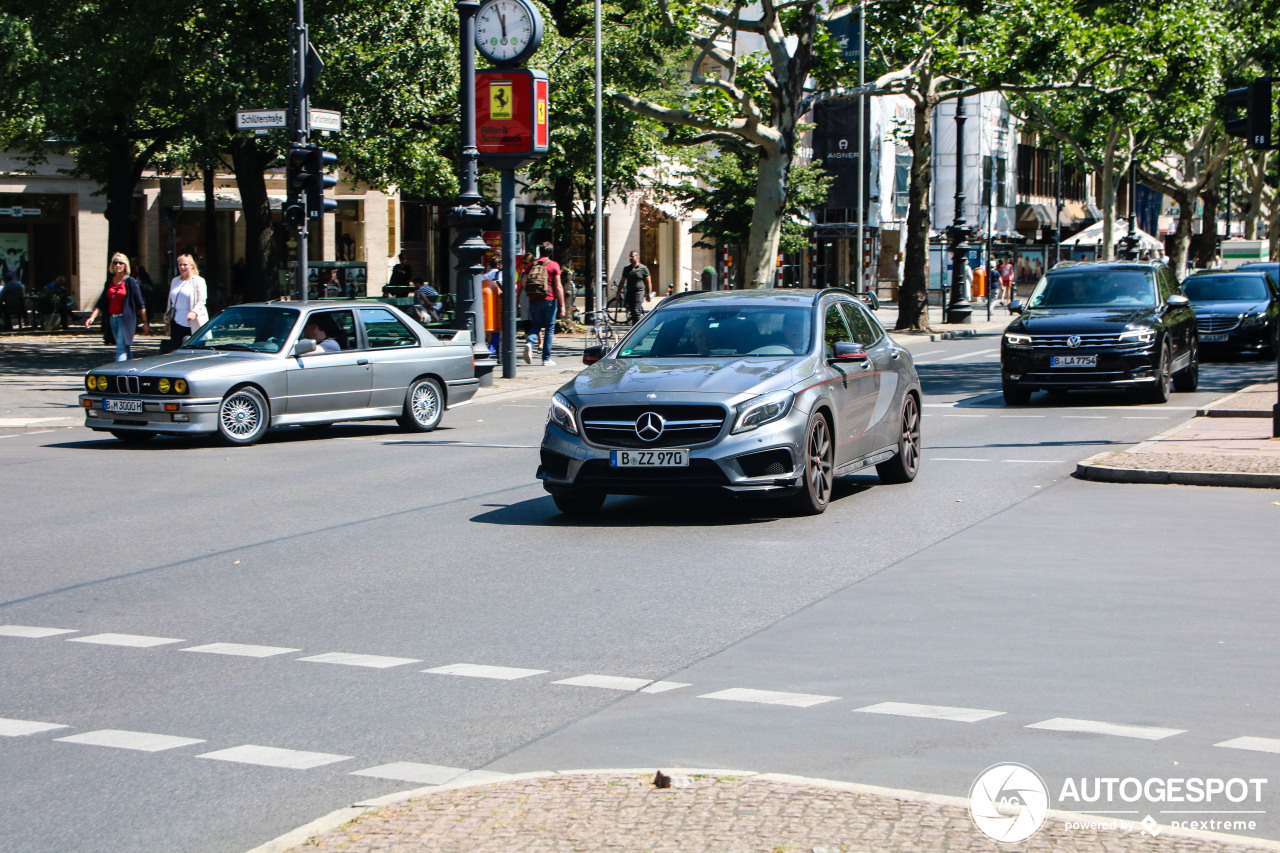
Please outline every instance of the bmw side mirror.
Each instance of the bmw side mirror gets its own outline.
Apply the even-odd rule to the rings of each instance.
[[[609,351],[609,347],[602,345],[584,348],[582,361],[584,365],[590,365],[602,360]]]
[[[1023,304],[1018,300],[1013,300],[1007,305],[1008,309],[1011,314],[1019,314],[1023,313]]]
[[[1190,304],[1189,298],[1181,294],[1172,294],[1166,299],[1166,304],[1171,307],[1183,307]]]
[[[292,355],[296,357],[307,354],[316,350],[316,341],[304,338],[299,340],[294,346],[292,350]]]
[[[869,361],[869,357],[862,344],[842,341],[834,344],[833,357],[829,360],[839,362],[857,362],[864,363]]]

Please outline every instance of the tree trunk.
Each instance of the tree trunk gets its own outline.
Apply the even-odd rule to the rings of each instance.
[[[1257,239],[1257,219],[1263,215],[1263,195],[1271,158],[1271,151],[1259,152],[1256,158],[1250,157],[1243,158],[1244,181],[1246,190],[1246,201],[1242,214],[1244,224],[1243,239]]]
[[[1107,143],[1098,177],[1099,183],[1100,207],[1103,213],[1102,238],[1097,260],[1104,261],[1114,260],[1114,229],[1116,214],[1115,158],[1114,132]]]
[[[225,304],[221,286],[220,263],[220,250],[216,217],[214,171],[210,166],[202,170],[204,198],[205,221],[204,225],[206,254],[201,269],[202,278],[206,279],[208,300],[211,316],[215,315]]]
[[[778,249],[783,218],[786,214],[787,183],[791,162],[789,151],[780,147],[762,146],[758,165],[757,186],[748,241],[748,251],[743,264],[747,288],[772,288],[776,282]]]
[[[1218,212],[1221,204],[1220,181],[1221,175],[1220,171],[1215,171],[1202,191],[1203,207],[1197,265],[1201,268],[1209,268],[1216,254],[1218,245]]]
[[[109,175],[106,187],[106,209],[105,214],[108,224],[108,257],[115,252],[121,252],[131,258],[137,256],[137,226],[134,215],[134,194],[141,175],[141,168],[136,161],[133,142],[125,134],[115,133],[109,143]],[[105,280],[107,257],[103,257],[103,276]]]
[[[1180,282],[1186,276],[1187,262],[1193,223],[1194,206],[1196,198],[1194,189],[1186,188],[1169,196],[1178,206],[1179,212],[1174,234],[1173,248],[1169,264]]]
[[[241,196],[245,225],[246,241],[244,293],[237,295],[244,301],[260,301],[278,296],[277,282],[279,263],[274,244],[274,230],[263,170],[274,160],[274,155],[261,149],[254,138],[238,136],[232,139],[230,147],[237,184]],[[299,259],[305,264],[306,250],[303,246]],[[285,292],[290,292],[293,286],[292,282]]]
[[[930,100],[915,102],[913,127],[909,142],[912,155],[903,278],[899,294],[899,313],[895,329],[901,331],[930,331],[930,324],[928,314],[928,238],[931,220],[929,203],[932,161],[932,125],[933,105]]]

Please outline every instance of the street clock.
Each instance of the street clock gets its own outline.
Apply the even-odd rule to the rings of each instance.
[[[531,56],[541,44],[544,30],[542,17],[536,6],[528,0],[487,0],[480,7],[476,17],[476,48],[484,58],[496,65],[517,65]]]

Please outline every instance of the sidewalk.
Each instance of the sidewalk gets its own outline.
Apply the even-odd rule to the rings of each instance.
[[[782,775],[735,771],[667,769],[671,787],[657,787],[655,770],[620,770],[519,774],[499,781],[453,784],[405,792],[343,809],[259,847],[249,853],[336,851],[347,853],[537,853],[620,851],[627,853],[719,853],[793,851],[803,853],[931,851],[1072,851],[1076,853],[1237,853],[1263,850],[1280,851],[1280,843],[1215,833],[1159,827],[1101,817],[1049,811],[1040,831],[1022,844],[998,844],[980,832],[970,818],[967,799]]]

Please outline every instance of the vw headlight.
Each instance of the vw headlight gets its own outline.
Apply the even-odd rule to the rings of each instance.
[[[731,433],[735,434],[752,430],[758,427],[782,418],[790,411],[794,398],[794,393],[790,391],[777,391],[751,399],[738,405],[736,410],[737,414]]]
[[[1005,333],[1004,338],[1005,344],[1011,347],[1026,347],[1031,346],[1032,340],[1031,335],[1016,333]]]
[[[552,397],[548,413],[548,421],[556,424],[568,433],[577,435],[578,431],[575,420],[576,408],[561,393],[556,393]]]
[[[1119,339],[1120,343],[1125,344],[1149,344],[1154,342],[1156,338],[1156,330],[1148,328],[1141,328],[1125,331],[1120,334]]]

